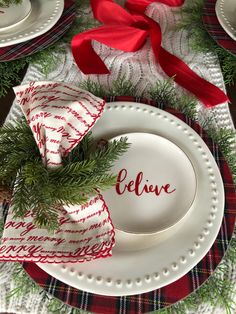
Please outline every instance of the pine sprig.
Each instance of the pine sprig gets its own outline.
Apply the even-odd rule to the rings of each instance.
[[[100,84],[94,81],[92,81],[89,77],[88,79],[80,83],[80,85],[79,85],[81,89],[84,89],[90,92],[98,97],[104,98],[103,97],[107,96],[107,93],[105,88]]]
[[[226,158],[228,164],[231,170],[235,185],[236,187],[236,157],[235,153],[236,141],[236,135],[235,131],[229,130],[225,128],[220,129],[216,130],[211,127],[209,127],[207,131],[209,135],[214,141],[214,142],[218,144],[220,148],[222,153]]]
[[[40,159],[40,154],[38,149],[36,145],[31,131],[24,120],[16,122],[15,126],[7,124],[0,128],[0,178],[1,182],[6,184],[10,184],[15,181],[19,168],[25,165],[26,159],[31,160],[35,158]]]
[[[107,87],[107,89],[97,82],[93,81],[89,78],[81,83],[80,84],[80,88],[84,89],[101,98],[115,96],[135,96],[137,95],[137,91],[132,83],[123,76],[118,76],[117,80],[113,81],[111,87]],[[141,93],[140,95],[139,93],[139,97],[142,97]]]
[[[235,56],[223,48],[219,46],[208,33],[202,19],[203,9],[205,2],[204,0],[196,0],[198,1],[190,2],[181,8],[181,19],[179,23],[176,28],[177,31],[182,29],[185,30],[187,29],[189,34],[190,43],[194,51],[198,52],[209,53],[217,54],[221,65],[224,78],[224,82],[229,85],[233,84],[236,77],[236,60]]]
[[[96,161],[97,167],[97,169],[95,173],[94,171],[94,176],[96,173],[100,176],[103,173],[108,171],[112,166],[117,159],[118,158],[122,156],[127,150],[129,145],[127,143],[127,139],[122,137],[119,141],[115,140],[112,141],[112,143],[108,143],[107,146],[95,151],[94,152],[91,156],[92,159]],[[106,161],[106,163],[103,163],[104,158]]]
[[[2,236],[4,228],[4,224],[3,219],[0,219],[0,239]]]
[[[27,188],[27,183],[26,185],[25,181],[21,176],[19,172],[19,177],[16,184],[15,184],[13,197],[12,200],[13,208],[15,217],[21,217],[23,218],[26,213],[31,207],[30,201],[29,192]]]
[[[135,90],[134,86],[131,82],[130,80],[125,79],[125,76],[119,76],[113,83],[111,88],[109,91],[109,95],[112,96],[119,95],[119,93],[122,89],[122,96],[134,96],[135,94]],[[142,95],[139,96],[142,97]]]
[[[5,7],[7,7],[14,4],[14,5],[17,4],[19,4],[23,1],[21,0],[0,0],[0,6]]]
[[[185,114],[189,117],[194,120],[196,119],[197,115],[196,107],[197,101],[196,99],[190,96],[186,96],[178,97],[176,91],[174,84],[174,78],[170,78],[170,79],[162,81],[161,80],[157,80],[156,84],[149,90],[148,95],[151,99],[155,101],[161,107],[168,106],[176,109]]]
[[[19,297],[24,295],[28,295],[31,293],[37,293],[41,290],[29,276],[25,273],[24,269],[21,264],[17,263],[15,263],[14,271],[13,272],[12,276],[14,281],[16,285],[16,288],[12,290],[8,293],[7,298],[9,299],[14,296],[15,296]]]
[[[3,126],[0,130],[0,185],[6,185],[13,189],[12,208],[15,217],[24,218],[27,211],[32,210],[35,215],[34,222],[37,226],[51,230],[55,230],[58,226],[58,212],[57,208],[65,204],[70,205],[82,204],[87,201],[89,197],[97,194],[98,190],[104,190],[109,188],[116,183],[116,177],[109,172],[113,164],[128,148],[127,139],[122,138],[121,140],[110,142],[104,147],[100,147],[96,146],[90,132],[83,139],[67,157],[63,159],[63,166],[56,169],[48,169],[43,165],[39,151],[30,128],[27,124],[25,118],[14,126],[10,124]]]
[[[89,312],[85,311],[71,307],[63,303],[59,300],[54,298],[54,299],[51,300],[48,306],[48,313],[53,314],[88,314],[92,314]]]
[[[1,97],[7,94],[8,90],[12,85],[13,83],[17,84],[21,81],[20,72],[28,63],[25,59],[19,59],[21,60],[17,60],[9,62],[0,62],[0,97]]]

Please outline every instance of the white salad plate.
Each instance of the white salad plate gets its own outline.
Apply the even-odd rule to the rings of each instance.
[[[183,218],[189,210],[194,199],[196,188],[196,180],[193,167],[189,159],[180,148],[170,141],[157,135],[148,133],[130,133],[121,135],[126,138],[131,145],[128,150],[113,166],[112,171],[118,178],[116,186],[103,193],[104,199],[110,211],[112,221],[116,229],[127,232],[137,234],[150,234],[162,231],[172,226]],[[119,136],[114,139],[119,139]]]
[[[217,0],[215,10],[216,10],[216,14],[220,24],[226,32],[232,39],[236,40],[236,0]]]
[[[9,27],[0,29],[0,48],[24,42],[39,36],[45,33],[54,26],[61,16],[64,8],[64,0],[32,0],[31,3],[31,10],[27,17],[22,20],[16,24]]]
[[[12,4],[8,6],[2,7],[0,5],[0,29],[1,31],[5,30],[4,31],[8,29],[14,25],[16,26],[17,25],[25,19],[26,19],[31,12],[31,4],[30,0],[22,0],[20,4]]]
[[[92,129],[95,139],[110,139],[124,135],[149,150],[144,158],[149,158],[150,170],[146,164],[144,169],[153,181],[157,182],[157,170],[163,175],[163,182],[178,187],[184,187],[186,183],[181,183],[181,179],[186,180],[190,174],[192,188],[183,192],[181,199],[188,198],[182,219],[175,219],[169,228],[164,229],[160,232],[143,234],[119,231],[112,256],[105,259],[98,259],[87,263],[48,264],[38,263],[37,265],[49,274],[67,284],[78,289],[102,295],[118,296],[139,294],[163,287],[179,279],[195,266],[207,253],[217,237],[222,221],[224,209],[224,188],[220,172],[212,154],[200,136],[188,125],[176,117],[160,109],[144,104],[129,102],[115,102],[106,104],[104,113]],[[156,166],[151,155],[153,151],[158,164],[158,151],[154,149],[154,145],[162,149],[167,149],[166,153],[161,152],[162,156],[168,156],[165,163],[162,159],[163,171]],[[172,174],[175,159],[180,165],[175,166],[184,173],[179,175],[175,182]],[[134,224],[122,226],[126,220],[122,220],[121,228],[129,226],[134,231],[140,230]],[[171,215],[170,210],[168,207],[168,215]],[[139,138],[138,133],[143,133]],[[189,199],[188,192],[192,195]],[[146,227],[150,224],[147,220]],[[162,177],[159,181],[162,185]],[[143,211],[143,205],[139,209]],[[126,214],[130,218],[128,210]],[[187,165],[185,170],[183,164]],[[171,165],[169,170],[167,165]],[[172,211],[176,210],[172,206]]]

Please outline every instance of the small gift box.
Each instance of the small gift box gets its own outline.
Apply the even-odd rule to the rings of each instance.
[[[69,84],[49,82],[39,82],[17,87],[15,91],[17,102],[21,107],[27,121],[15,127],[6,126],[6,130],[18,131],[15,141],[15,148],[19,140],[22,151],[17,152],[19,161],[19,167],[14,183],[12,203],[7,216],[0,248],[0,260],[44,262],[48,263],[81,262],[102,257],[110,256],[114,241],[114,230],[107,207],[99,191],[101,187],[107,187],[115,182],[115,177],[107,173],[112,163],[127,147],[125,140],[108,145],[114,145],[114,150],[106,148],[106,143],[97,147],[90,158],[91,140],[88,133],[103,112],[105,101],[96,97],[90,93]],[[11,161],[3,158],[3,166],[6,172]],[[55,228],[54,232],[39,228],[38,224],[42,226],[50,226]],[[29,155],[27,149],[32,149],[32,155],[26,163],[24,154]],[[12,140],[3,136],[0,140],[4,145]],[[32,148],[31,141],[38,143]],[[57,206],[52,209],[52,204]],[[55,202],[51,202],[54,198]]]

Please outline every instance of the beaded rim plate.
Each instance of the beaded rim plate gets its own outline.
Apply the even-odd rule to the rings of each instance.
[[[31,2],[32,9],[29,15],[24,20],[20,22],[6,30],[0,30],[0,47],[5,47],[27,41],[43,34],[53,27],[59,19],[62,14],[64,6],[64,0],[35,0]]]
[[[234,0],[219,0],[216,2],[216,6],[215,8],[217,17],[221,25],[226,32],[232,39],[236,40],[236,1]]]
[[[164,137],[179,147],[191,161],[196,175],[197,185],[196,195],[190,211],[180,222],[160,234],[150,236],[145,244],[138,247],[137,243],[132,246],[127,236],[123,241],[118,240],[113,250],[113,256],[106,259],[100,259],[86,263],[80,264],[38,264],[44,271],[65,283],[78,289],[98,294],[112,296],[132,295],[146,292],[163,287],[182,277],[202,259],[213,244],[221,225],[224,209],[224,192],[222,179],[217,165],[209,149],[199,135],[189,126],[174,116],[162,110],[143,104],[128,102],[117,102],[107,104],[104,113],[93,129],[94,138],[104,138],[109,139],[122,134],[135,132],[150,133]]]

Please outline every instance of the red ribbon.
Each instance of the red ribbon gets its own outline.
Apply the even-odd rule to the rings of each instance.
[[[108,74],[110,73],[105,64],[92,48],[91,41],[95,40],[110,47],[127,52],[134,52],[140,49],[144,44],[147,38],[150,37],[152,47],[156,60],[164,71],[170,77],[175,77],[175,81],[194,95],[208,108],[228,101],[228,97],[219,88],[202,78],[189,68],[190,67],[177,57],[167,51],[161,46],[162,36],[160,25],[148,17],[144,14],[147,6],[154,2],[159,2],[173,7],[182,5],[185,0],[126,0],[126,6],[129,12],[110,0],[91,0],[91,4],[94,16],[98,20],[104,25],[82,33],[75,36],[72,40],[72,52],[75,60],[78,66],[84,74]]]

